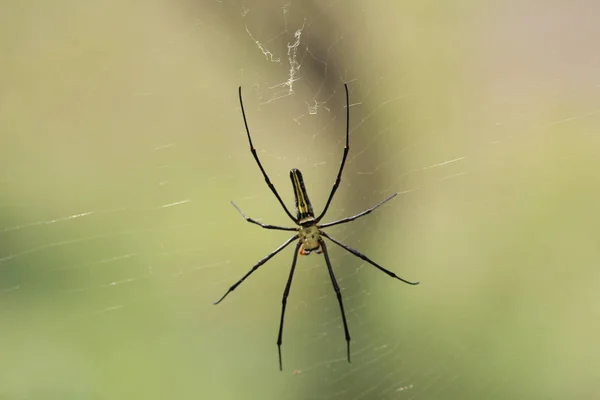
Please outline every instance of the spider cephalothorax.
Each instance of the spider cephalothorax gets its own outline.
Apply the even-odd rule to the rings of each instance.
[[[290,176],[293,186],[295,199],[296,217],[292,216],[280,197],[261,164],[252,142],[243,105],[241,87],[239,89],[239,98],[243,117],[251,152],[262,173],[267,184],[289,217],[295,223],[297,227],[286,227],[264,224],[246,216],[239,207],[232,202],[233,205],[247,221],[267,229],[287,231],[296,231],[297,233],[272,252],[258,262],[219,299],[215,304],[219,303],[255,271],[292,242],[297,242],[289,275],[282,299],[282,309],[277,343],[280,369],[282,369],[281,349],[284,317],[287,301],[296,264],[298,254],[307,255],[314,251],[318,254],[324,253],[325,261],[340,308],[347,345],[347,358],[350,363],[350,336],[343,305],[342,296],[333,271],[324,237],[388,275],[408,284],[415,285],[420,282],[411,282],[399,277],[376,263],[363,254],[340,242],[321,230],[328,227],[349,222],[368,214],[396,196],[397,192],[376,205],[356,215],[325,224],[320,224],[339,186],[343,170],[349,149],[349,98],[347,85],[344,84],[346,99],[346,142],[342,159],[337,176],[325,206],[321,214],[315,218],[312,206],[307,194],[301,172],[297,169],[291,169]]]

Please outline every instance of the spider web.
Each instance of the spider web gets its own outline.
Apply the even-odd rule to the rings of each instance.
[[[598,231],[600,94],[600,58],[596,2],[461,4],[431,6],[422,2],[294,1],[284,3],[225,0],[200,3],[66,3],[59,6],[38,2],[8,6],[0,18],[4,59],[0,80],[0,311],[0,399],[162,398],[417,399],[598,398],[600,320]],[[274,257],[218,306],[211,305],[261,258],[289,237],[245,223],[228,201],[233,199],[247,215],[269,224],[291,224],[264,182],[248,148],[236,92],[240,84],[254,144],[269,176],[289,208],[294,205],[288,170],[301,168],[316,214],[322,210],[337,172],[344,144],[345,116],[344,81],[350,86],[350,151],[342,181],[324,222],[356,214],[397,191],[401,194],[370,215],[326,231],[406,279],[422,282],[414,288],[392,279],[331,243],[328,247],[342,293],[352,340],[352,364],[347,364],[341,315],[322,256],[299,257],[287,309],[282,350],[284,371],[279,373],[275,341],[293,246]]]

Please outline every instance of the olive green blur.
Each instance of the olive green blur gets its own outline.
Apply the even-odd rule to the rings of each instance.
[[[600,244],[600,81],[599,24],[600,2],[485,2],[243,1],[39,1],[3,2],[0,27],[0,399],[440,399],[600,399]],[[283,292],[292,260],[293,245],[275,256],[218,305],[211,304],[256,263],[291,235],[248,224],[230,204],[231,199],[249,216],[268,224],[293,226],[264,181],[249,149],[238,99],[238,85],[244,87],[244,104],[256,151],[284,202],[293,210],[294,198],[288,175],[292,168],[300,169],[316,215],[322,211],[339,167],[345,140],[345,81],[350,93],[350,149],[341,184],[323,223],[358,213],[395,193],[401,193],[368,216],[326,231],[417,286],[405,285],[336,246],[327,246],[343,296],[352,342],[352,364],[347,363],[342,318],[322,254],[299,257],[287,307],[282,349],[284,371],[279,371],[276,344]]]

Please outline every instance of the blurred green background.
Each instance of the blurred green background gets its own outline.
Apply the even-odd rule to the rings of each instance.
[[[451,6],[428,2],[242,2],[226,0],[198,2],[4,2],[0,25],[0,399],[585,399],[600,398],[600,284],[597,205],[600,197],[600,62],[597,2],[454,2]],[[250,216],[272,224],[290,223],[265,184],[248,150],[236,90],[243,85],[246,110],[256,149],[286,204],[294,204],[287,171],[300,167],[316,210],[322,209],[338,168],[345,136],[343,82],[349,82],[351,103],[351,149],[342,183],[326,221],[357,213],[397,191],[402,194],[368,217],[328,230],[334,236],[405,278],[422,282],[414,288],[393,280],[331,244],[332,262],[343,293],[353,345],[353,364],[347,364],[340,314],[322,256],[300,257],[288,304],[283,349],[284,372],[278,371],[276,341],[282,294],[292,258],[292,246],[264,266],[218,306],[211,305],[257,261],[289,237],[245,223],[228,201],[233,200]]]

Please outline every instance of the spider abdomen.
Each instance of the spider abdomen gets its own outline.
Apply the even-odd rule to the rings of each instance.
[[[295,203],[297,216],[297,220],[300,224],[303,221],[307,221],[314,220],[314,215],[312,206],[307,194],[302,175],[299,169],[294,168],[290,172],[290,178],[292,182],[294,190]]]

